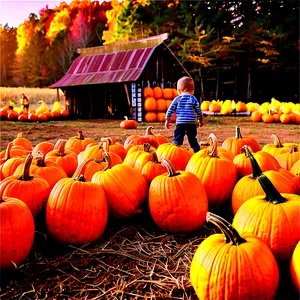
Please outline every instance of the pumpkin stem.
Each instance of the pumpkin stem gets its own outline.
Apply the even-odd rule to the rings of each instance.
[[[106,166],[103,169],[103,171],[105,171],[111,168],[111,158],[108,152],[105,151],[102,153],[103,161],[106,162]]]
[[[144,143],[143,146],[143,151],[146,152],[150,152],[151,145],[148,143]]]
[[[128,117],[126,116],[123,117],[125,118],[123,119],[128,120]]]
[[[108,146],[113,144],[112,139],[109,137],[105,137],[107,138],[101,138],[100,141],[104,143],[105,141],[107,143],[107,147]]]
[[[85,139],[81,130],[78,130],[77,133],[78,134],[77,139],[82,140],[84,140]]]
[[[6,149],[4,156],[5,161],[6,161],[11,158],[10,152],[13,146],[13,142],[9,142]]]
[[[278,204],[283,203],[287,201],[279,192],[268,178],[263,174],[257,178],[262,188],[266,194],[265,200],[274,204]]]
[[[217,157],[218,152],[217,154],[218,141],[215,135],[213,134],[214,133],[210,134],[208,138],[208,143],[209,141],[210,147],[208,149],[207,154],[212,157]]]
[[[33,155],[30,153],[29,153],[26,158],[25,163],[24,161],[24,166],[22,175],[18,178],[18,180],[27,181],[32,180],[33,178],[33,176],[30,176],[30,169],[31,163],[33,159]]]
[[[250,146],[246,145],[244,145],[243,147],[242,145],[241,152],[242,154],[243,152],[246,158],[250,158],[250,156],[253,152],[252,148]]]
[[[17,138],[20,139],[22,138],[22,132],[17,134]]]
[[[155,151],[153,151],[151,152],[152,156],[151,162],[152,160],[152,162],[156,162],[159,163],[157,155]]]
[[[153,126],[148,126],[146,129],[146,134],[145,132],[146,137],[148,135],[154,135],[152,131],[154,128]]]
[[[262,175],[263,175],[263,173],[261,169],[253,155],[248,146],[243,146],[242,149],[245,153],[245,156],[249,158],[250,158],[250,160],[252,168],[252,175],[249,177],[255,179]]]
[[[83,173],[87,164],[88,163],[90,163],[88,162],[95,160],[92,158],[87,158],[85,159],[79,164],[74,173],[72,177],[74,180],[81,181],[86,181],[86,179],[84,177]]]
[[[37,164],[36,165],[40,167],[45,167],[46,165],[44,160],[45,158],[45,153],[43,151],[39,150],[35,156],[34,158],[37,162]]]
[[[168,173],[168,175],[167,176],[171,177],[180,175],[180,173],[176,171],[171,161],[164,157],[162,157],[161,160],[161,165],[165,168],[167,169]]]
[[[60,139],[58,145],[57,149],[58,151],[57,156],[62,156],[60,157],[66,156],[65,149],[65,147],[67,140],[63,139]]]
[[[291,154],[295,152],[298,152],[298,145],[296,144],[292,144],[290,147],[289,155],[290,154]]]
[[[235,138],[242,139],[243,138],[241,134],[240,127],[238,126],[235,127],[236,131],[235,134]]]
[[[247,241],[241,237],[236,230],[228,221],[221,217],[217,215],[210,212],[207,212],[206,217],[206,221],[214,224],[221,230],[225,237],[224,238],[225,242],[237,246]]]
[[[279,138],[276,134],[272,134],[271,136],[271,140],[272,138],[273,140],[274,145],[278,148],[282,148],[283,146]]]

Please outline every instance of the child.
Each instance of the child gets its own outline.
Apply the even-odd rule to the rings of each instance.
[[[22,106],[23,104],[23,109],[27,111],[29,110],[29,106],[30,102],[28,98],[23,94],[21,96],[20,102]]]
[[[177,90],[179,95],[173,100],[167,111],[166,115],[165,128],[168,129],[170,128],[170,120],[173,114],[176,113],[176,127],[174,133],[174,137],[172,143],[179,145],[183,145],[184,136],[187,135],[188,141],[191,147],[195,153],[199,151],[200,147],[196,137],[197,137],[197,124],[201,127],[203,126],[202,112],[198,101],[194,95],[194,82],[192,78],[186,76],[179,79],[177,83]]]

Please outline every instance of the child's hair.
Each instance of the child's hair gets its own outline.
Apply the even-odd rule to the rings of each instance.
[[[183,92],[193,92],[194,90],[194,83],[193,79],[187,76],[183,76],[185,77],[180,78],[177,83],[177,90]]]

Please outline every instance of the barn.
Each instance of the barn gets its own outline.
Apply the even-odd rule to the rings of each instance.
[[[74,61],[65,75],[50,87],[60,89],[64,92],[65,104],[69,112],[70,118],[89,119],[122,119],[127,116],[140,122],[144,121],[145,112],[144,107],[144,103],[143,88],[147,86],[151,87],[160,86],[161,88],[172,87],[176,87],[177,80],[182,76],[190,76],[187,71],[164,41],[169,37],[167,33],[143,39],[96,47],[78,49],[79,56]]]

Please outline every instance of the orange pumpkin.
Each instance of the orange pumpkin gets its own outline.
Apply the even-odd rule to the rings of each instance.
[[[204,224],[206,214],[208,210],[208,205],[206,191],[200,180],[192,173],[185,171],[176,172],[170,160],[163,157],[160,163],[167,169],[167,173],[156,176],[151,182],[149,188],[149,193],[148,197],[150,213],[155,223],[165,232],[192,232],[201,228]]]
[[[264,191],[265,195],[260,195],[252,198],[243,203],[234,216],[232,226],[236,228],[240,233],[244,232],[248,232],[252,233],[265,242],[270,248],[278,262],[290,262],[293,251],[300,239],[300,224],[299,220],[300,212],[300,196],[295,194],[279,193],[270,180],[264,175],[257,177],[260,184]]]
[[[148,183],[149,185],[155,177],[162,174],[166,172],[166,170],[164,166],[158,160],[156,153],[153,151],[152,153],[151,151],[152,159],[145,164],[142,169],[142,174]]]
[[[233,162],[236,166],[238,179],[244,177],[244,176],[252,174],[252,167],[250,157],[251,153],[255,158],[256,160],[263,172],[269,170],[277,170],[281,167],[275,157],[268,153],[263,151],[258,151],[255,153],[253,153],[251,147],[244,145],[241,149],[242,153],[235,156],[233,160]]]
[[[19,199],[26,203],[28,207],[32,213],[34,217],[39,214],[44,210],[50,191],[51,191],[49,183],[44,179],[37,175],[33,176],[29,174],[30,167],[33,157],[31,153],[29,153],[26,158],[24,169],[22,175],[13,175],[6,178],[1,182],[0,197],[11,197]]]
[[[158,146],[156,152],[159,161],[161,161],[162,157],[169,159],[176,170],[185,170],[187,164],[194,152],[192,150],[188,150],[186,147],[182,146],[178,146],[174,144],[170,143],[163,143]]]
[[[262,151],[268,152],[270,154],[276,158],[279,154],[289,152],[290,150],[290,145],[285,143],[282,144],[279,138],[276,134],[272,134],[271,137],[274,143],[266,144],[262,147]]]
[[[127,116],[123,117],[126,119],[120,122],[120,127],[126,129],[136,129],[138,125],[138,122],[135,120],[129,120]]]
[[[237,180],[237,176],[236,167],[232,161],[225,153],[217,151],[217,140],[215,134],[210,134],[209,138],[211,142],[211,146],[209,148],[201,150],[193,155],[188,162],[185,169],[186,171],[190,171],[198,177],[204,186],[207,194],[209,206],[214,207],[218,207],[224,204],[229,199]]]
[[[14,146],[20,146],[24,147],[27,151],[32,151],[33,149],[32,144],[28,139],[23,137],[22,134],[23,133],[19,133],[16,138],[12,141]]]
[[[64,149],[67,141],[62,139],[58,141],[57,149],[55,149],[47,153],[45,157],[45,161],[46,161],[50,160],[55,162],[56,163],[64,170],[68,177],[71,177],[74,173],[76,169],[78,166],[77,155],[75,152],[68,150]]]
[[[167,107],[166,100],[162,99],[158,99],[156,102],[156,110],[159,111],[165,112],[167,109]]]
[[[290,146],[290,151],[285,153],[279,154],[276,158],[278,161],[281,167],[287,170],[290,170],[295,163],[300,159],[299,145],[295,144],[292,146]]]
[[[66,150],[70,148],[78,154],[82,151],[84,151],[87,145],[95,142],[95,140],[91,138],[88,138],[84,136],[82,131],[80,130],[78,130],[77,135],[72,137],[67,140],[65,147]]]
[[[0,198],[0,203],[0,270],[8,269],[22,264],[28,256],[33,244],[35,232],[35,226],[32,214],[27,205],[22,201],[16,198],[9,197],[7,198]]]
[[[251,117],[250,117],[253,122],[258,122],[262,121],[262,113],[258,111],[254,111],[251,113]]]
[[[145,179],[140,172],[129,166],[124,164],[118,164],[110,168],[110,166],[105,170],[99,171],[94,174],[91,181],[100,185],[103,189],[106,195],[110,214],[115,217],[121,219],[125,219],[133,217],[140,214],[145,209],[148,192],[148,185]]]
[[[233,154],[233,156],[235,156],[240,153],[242,146],[246,145],[250,146],[253,152],[257,152],[257,151],[261,150],[261,146],[255,138],[247,137],[243,137],[241,134],[240,127],[236,125],[235,129],[236,127],[235,137],[230,137],[225,139],[222,144],[222,147]]]
[[[156,99],[153,97],[148,97],[150,98],[146,98],[144,102],[144,107],[145,111],[155,111],[156,109]]]
[[[163,98],[163,89],[162,91],[161,87],[157,86],[153,88],[153,96],[156,100],[159,99]]]
[[[279,285],[279,269],[273,254],[265,242],[258,238],[254,234],[239,232],[227,221],[219,216],[209,212],[207,215],[206,220],[216,225],[222,232],[222,234],[216,233],[209,236],[201,242],[193,257],[190,268],[190,277],[191,283],[199,299],[226,299],[230,300],[243,299],[274,299]]]
[[[146,122],[155,122],[157,121],[157,117],[156,112],[151,112],[149,111],[145,114],[144,118]]]
[[[252,171],[252,175],[250,176],[247,175],[243,177],[236,183],[232,192],[231,199],[232,208],[234,213],[235,214],[242,204],[249,199],[259,195],[264,195],[264,192],[258,180],[259,176],[264,174],[273,184],[277,188],[279,192],[290,193],[295,194],[300,192],[300,188],[297,182],[297,178],[290,172],[281,168],[277,170],[267,170],[263,172],[260,167],[256,160],[255,156],[250,151],[248,154],[251,163]]]
[[[40,151],[41,151],[45,154],[46,154],[54,149],[54,144],[50,142],[46,141],[44,141],[39,143],[33,148],[32,153],[33,157],[34,156]]]
[[[62,243],[71,244],[85,244],[93,242],[101,237],[105,230],[108,218],[108,209],[106,196],[102,188],[97,184],[87,181],[82,174],[82,168],[83,164],[80,164],[76,170],[73,178],[63,178],[57,183],[50,193],[46,208],[46,223],[49,234],[55,239]]]
[[[146,98],[153,97],[153,89],[150,87],[146,87],[143,89],[143,94],[145,99]]]

